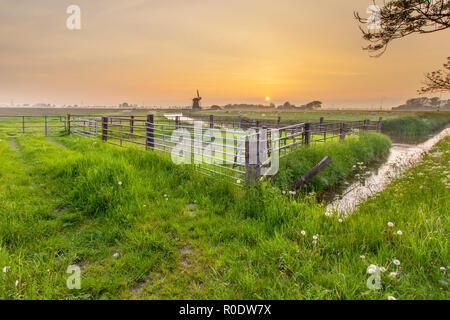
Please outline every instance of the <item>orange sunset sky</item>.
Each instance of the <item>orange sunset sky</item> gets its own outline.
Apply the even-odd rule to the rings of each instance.
[[[360,48],[365,45],[352,12],[358,9],[364,17],[370,0],[168,0],[0,0],[0,104],[48,103],[52,104],[117,105],[123,102],[151,106],[189,105],[197,88],[203,97],[203,105],[238,103],[265,103],[264,97],[270,96],[277,105],[287,101],[298,105],[315,99],[323,101],[325,107],[366,107],[395,106],[417,95],[425,72],[439,69],[450,54],[450,31],[446,30],[430,35],[414,35],[394,42],[382,58],[372,58]],[[81,30],[71,31],[66,28],[67,8],[71,3],[81,7]]]

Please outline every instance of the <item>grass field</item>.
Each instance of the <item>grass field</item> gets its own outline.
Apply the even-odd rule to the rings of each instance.
[[[224,180],[203,176],[188,166],[175,166],[168,157],[153,153],[120,148],[76,137],[50,139],[31,137],[0,140],[0,266],[3,270],[0,281],[0,299],[115,299],[119,298],[172,299],[386,299],[389,295],[401,299],[449,299],[447,270],[449,262],[448,245],[448,216],[450,139],[443,140],[420,166],[411,170],[382,193],[365,203],[349,217],[325,216],[325,205],[316,202],[314,194],[287,196],[267,182],[246,191]],[[369,290],[366,285],[368,277],[367,269],[372,263],[387,269],[381,273],[381,290]],[[66,285],[68,265],[81,266],[81,290],[69,290]],[[360,159],[349,157],[350,164],[355,164]],[[393,235],[400,229],[403,235]],[[388,222],[395,226],[389,229]]]

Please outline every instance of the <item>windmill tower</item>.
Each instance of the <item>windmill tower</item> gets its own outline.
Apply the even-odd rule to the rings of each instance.
[[[193,98],[193,102],[192,111],[197,111],[201,110],[200,104],[200,100],[202,99],[199,94],[199,92],[197,89],[197,97]]]

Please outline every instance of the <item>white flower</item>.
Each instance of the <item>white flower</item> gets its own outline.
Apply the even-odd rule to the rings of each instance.
[[[441,272],[442,271],[446,271],[446,268],[444,267],[440,267]]]
[[[241,183],[241,180],[238,180],[236,181],[238,185],[239,184]]]
[[[398,266],[401,264],[399,260],[397,259],[393,259],[393,263]]]
[[[164,198],[167,198],[167,194],[164,194]]]
[[[388,299],[389,300],[398,300],[393,296],[389,296]]]
[[[148,206],[144,204],[143,206],[146,207]]]
[[[119,185],[121,186],[122,185],[122,181],[119,181],[118,184]]]
[[[15,286],[18,286],[19,281],[17,279],[15,282]]]
[[[332,212],[328,211],[324,214],[328,217],[332,215]]]
[[[394,226],[395,225],[391,222],[388,222],[388,227],[390,227],[390,228]]]
[[[315,246],[317,244],[317,240],[313,240],[312,242]]]
[[[380,267],[379,270],[384,273],[387,271],[384,267]]]
[[[401,236],[403,234],[401,230],[398,230],[397,233],[397,235]]]
[[[286,193],[286,191],[282,191],[282,194],[285,195]]]
[[[115,258],[118,258],[119,256],[119,252],[118,254],[117,252],[113,254],[114,259]]]
[[[338,219],[339,224],[340,223],[343,223],[343,220],[342,219]]]
[[[388,275],[393,278],[394,278],[394,279],[398,277],[398,273],[396,272],[392,272]]]
[[[7,273],[10,269],[10,266],[6,266],[2,269],[3,273]]]
[[[315,240],[317,240],[319,236],[318,235],[314,235],[313,238]]]
[[[289,194],[292,195],[296,195],[296,191],[289,191]]]
[[[365,259],[365,256],[363,255],[360,256],[361,259]]]
[[[367,269],[367,273],[371,274],[375,274],[377,272],[378,268],[377,266],[372,264],[373,265],[370,265]]]
[[[301,233],[304,237],[306,235],[306,231],[302,230]]]

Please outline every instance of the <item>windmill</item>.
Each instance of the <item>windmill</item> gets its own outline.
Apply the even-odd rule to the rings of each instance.
[[[199,92],[197,89],[197,97],[193,98],[193,103],[192,110],[195,111],[201,110],[200,104],[200,100],[202,99],[199,94]]]

